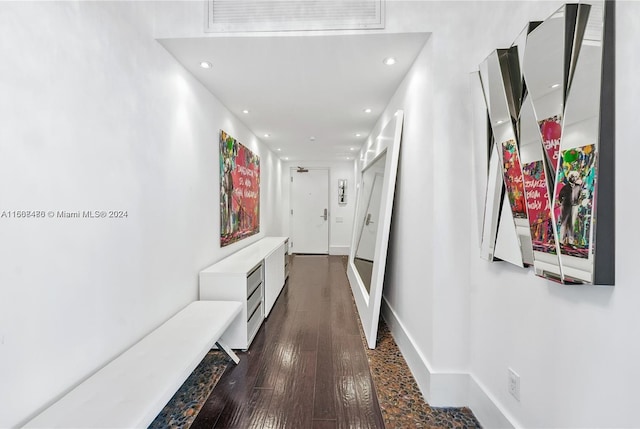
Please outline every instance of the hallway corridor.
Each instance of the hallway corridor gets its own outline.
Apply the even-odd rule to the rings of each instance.
[[[239,365],[227,369],[193,423],[192,428],[384,428],[383,420],[370,373],[342,257],[330,256],[294,256],[292,260],[289,280],[271,313],[256,336],[248,352],[239,354],[241,360]]]

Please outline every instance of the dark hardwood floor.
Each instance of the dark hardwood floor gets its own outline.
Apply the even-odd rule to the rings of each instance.
[[[351,428],[385,428],[369,369],[367,358],[359,331],[358,323],[342,258],[327,256],[296,256],[292,259],[289,279],[270,314],[259,331],[248,352],[239,353],[240,365],[230,365],[212,392],[192,425],[191,429],[212,428],[281,428],[300,429]]]

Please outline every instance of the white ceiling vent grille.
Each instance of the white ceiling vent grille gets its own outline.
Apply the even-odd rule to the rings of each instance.
[[[205,31],[210,32],[289,31],[324,30],[367,29],[377,29],[384,28],[384,0],[207,0],[206,5],[207,18]]]

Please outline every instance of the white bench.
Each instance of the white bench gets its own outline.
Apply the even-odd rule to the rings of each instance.
[[[68,393],[24,426],[30,428],[147,428],[216,342],[237,364],[238,357],[218,340],[241,310],[241,303],[232,301],[196,301],[189,305]]]

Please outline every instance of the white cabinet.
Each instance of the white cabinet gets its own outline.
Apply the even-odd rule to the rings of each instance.
[[[285,281],[288,279],[289,275],[289,270],[290,264],[289,266],[291,255],[290,257],[289,250],[289,240],[287,239],[284,244],[284,254],[285,274]]]
[[[285,265],[284,261],[285,245],[283,242],[281,245],[265,258],[265,317],[268,316],[280,293],[285,282]]]
[[[273,306],[284,284],[285,278],[285,259],[287,237],[265,237],[201,271],[199,277],[200,300],[239,301],[243,303],[241,314],[232,324],[221,339],[234,349],[248,349],[264,318]]]

